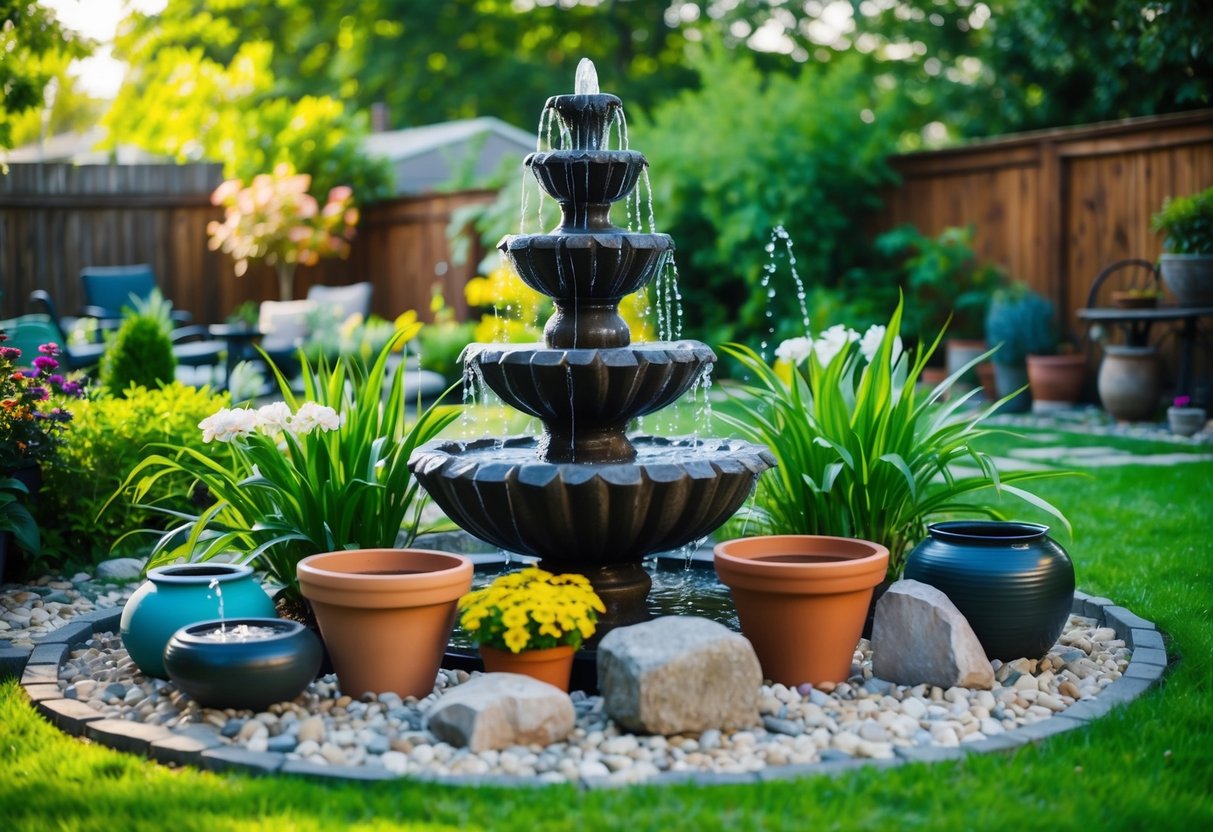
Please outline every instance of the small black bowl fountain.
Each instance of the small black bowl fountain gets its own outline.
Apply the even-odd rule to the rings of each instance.
[[[562,221],[551,233],[508,235],[498,246],[527,285],[554,299],[555,311],[545,326],[543,344],[474,346],[464,354],[465,368],[510,405],[543,420],[543,436],[433,442],[415,451],[409,466],[427,492],[455,523],[477,537],[507,551],[539,557],[542,569],[586,574],[607,607],[594,643],[612,628],[645,620],[651,579],[641,562],[649,554],[675,549],[710,534],[742,506],[762,472],[775,463],[764,447],[734,440],[671,439],[625,435],[630,420],[668,406],[692,388],[716,359],[711,349],[696,340],[634,344],[617,307],[624,296],[641,288],[661,272],[674,247],[668,234],[628,232],[609,223],[609,208],[631,192],[648,160],[637,151],[605,149],[606,139],[622,108],[619,98],[598,92],[592,64],[583,60],[575,94],[550,97],[545,107],[559,124],[558,147],[529,155],[525,162],[544,191],[561,205]],[[586,677],[575,670],[574,684]]]

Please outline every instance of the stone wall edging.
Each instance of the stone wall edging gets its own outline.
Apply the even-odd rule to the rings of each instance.
[[[254,775],[280,774],[325,780],[371,781],[401,779],[451,786],[546,787],[536,778],[500,776],[398,775],[381,768],[321,765],[287,758],[285,753],[253,751],[220,743],[218,731],[209,726],[191,725],[176,730],[134,722],[106,718],[81,701],[63,698],[57,682],[60,667],[71,648],[99,633],[118,630],[121,608],[93,611],[74,618],[71,623],[43,637],[28,654],[20,672],[22,687],[37,710],[63,732],[165,764],[186,765],[217,772],[233,771]],[[958,760],[977,753],[1012,753],[1020,748],[1081,727],[1134,700],[1163,678],[1168,660],[1164,642],[1156,626],[1109,599],[1076,591],[1071,614],[1092,618],[1115,631],[1133,651],[1127,671],[1095,697],[1080,701],[1054,716],[1001,734],[955,747],[896,748],[894,759],[855,759],[770,767],[751,773],[665,772],[644,780],[641,785],[706,785],[753,784],[821,775],[836,776],[862,767],[886,768],[910,763]],[[581,778],[576,784],[587,790],[632,786],[600,778]]]

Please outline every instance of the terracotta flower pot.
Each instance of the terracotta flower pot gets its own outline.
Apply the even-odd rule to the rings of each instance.
[[[471,561],[463,556],[419,549],[367,549],[339,551],[313,555],[300,561],[297,570],[302,594],[310,601],[343,692],[356,698],[366,692],[394,692],[401,696],[424,697],[431,692],[454,624],[457,600],[470,589],[473,570]]]
[[[518,653],[482,645],[478,648],[484,664],[485,672],[505,672],[526,675],[557,687],[567,692],[574,658],[574,649],[568,645],[532,650],[525,650]]]
[[[785,535],[744,538],[720,543],[715,548],[715,567],[720,580],[731,590],[743,633],[754,647],[766,678],[789,685],[844,681],[850,674],[853,653],[860,637],[873,589],[885,577],[889,556],[886,546],[857,539],[808,535]]]
[[[1086,356],[1082,354],[1063,355],[1027,355],[1027,370],[1030,387],[1033,410],[1039,412],[1060,409],[1074,404],[1081,398],[1086,372]]]

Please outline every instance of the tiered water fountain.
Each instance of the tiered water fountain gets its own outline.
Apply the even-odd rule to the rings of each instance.
[[[475,536],[508,551],[539,556],[543,569],[586,574],[608,607],[598,632],[645,619],[651,579],[641,563],[645,555],[674,549],[704,537],[725,522],[749,496],[759,475],[774,463],[764,447],[733,440],[671,439],[625,435],[630,420],[667,406],[689,391],[716,359],[711,349],[696,340],[631,344],[629,328],[617,311],[621,298],[640,289],[660,273],[674,247],[668,234],[629,232],[610,224],[609,207],[631,194],[647,161],[639,151],[606,148],[608,135],[622,108],[618,97],[599,93],[591,64],[582,61],[575,94],[550,97],[543,117],[555,119],[559,135],[552,150],[530,154],[525,161],[544,191],[559,203],[563,219],[551,233],[506,236],[499,245],[525,283],[554,300],[555,312],[546,324],[543,344],[477,346],[464,354],[465,367],[511,406],[542,420],[543,436],[436,442],[417,450],[409,462],[420,483],[453,521]]]

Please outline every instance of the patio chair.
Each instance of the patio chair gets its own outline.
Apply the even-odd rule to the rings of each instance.
[[[373,286],[370,282],[366,281],[342,286],[312,285],[307,292],[307,299],[313,302],[319,307],[331,310],[336,317],[343,319],[354,314],[360,314],[364,320],[369,316]]]
[[[1128,258],[1113,262],[1101,270],[1092,283],[1084,308],[1089,309],[1112,307],[1133,308],[1138,307],[1145,308],[1154,307],[1162,296],[1160,271],[1155,263],[1141,258]],[[1128,343],[1143,345],[1148,343],[1151,323],[1149,319],[1122,323]]]
[[[262,334],[260,348],[288,379],[297,375],[301,366],[298,357],[298,349],[310,333],[309,317],[318,306],[314,300],[296,300],[291,301],[265,301],[260,304],[258,328]]]
[[[104,320],[121,320],[123,308],[132,306],[132,298],[146,300],[157,287],[152,269],[148,263],[116,266],[92,266],[82,269],[80,274],[81,284],[86,305],[82,314]],[[192,317],[188,311],[173,309],[172,316],[175,325],[188,324]]]
[[[47,290],[38,289],[30,293],[30,305],[36,308],[41,305],[54,330],[54,340],[61,348],[68,369],[90,371],[98,365],[105,348],[100,326],[95,330],[94,339],[86,343],[70,343],[69,334],[78,319],[61,317],[56,304]]]
[[[55,325],[47,315],[37,313],[20,316],[12,319],[0,320],[0,328],[7,337],[2,346],[16,348],[22,351],[18,366],[28,369],[32,367],[32,362],[39,354],[38,348],[43,344],[53,342],[62,346],[63,342]]]

